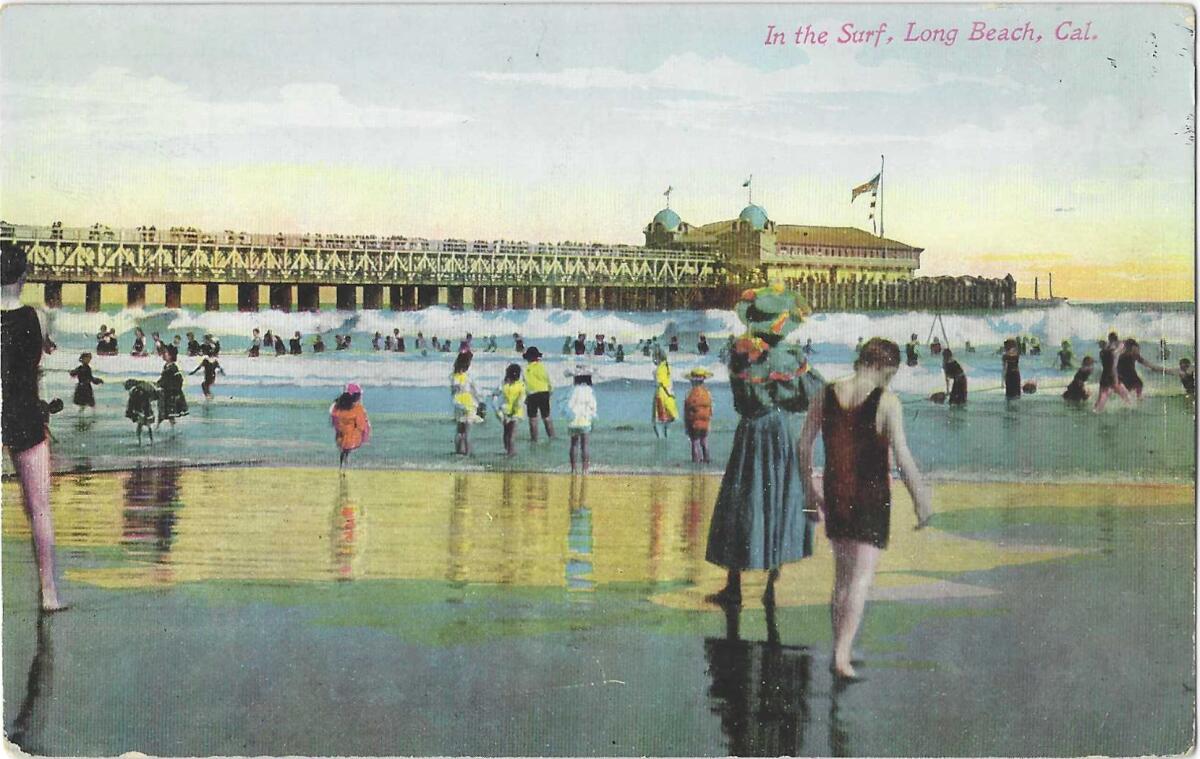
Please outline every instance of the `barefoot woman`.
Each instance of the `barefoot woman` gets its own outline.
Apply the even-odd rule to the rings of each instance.
[[[832,669],[838,677],[851,678],[857,676],[851,664],[851,647],[862,619],[867,596],[881,552],[888,544],[890,515],[889,451],[893,449],[914,504],[920,530],[931,517],[930,498],[905,440],[900,400],[886,388],[901,362],[899,347],[890,341],[874,337],[862,347],[853,376],[831,384],[813,400],[800,441],[800,464],[808,500],[822,510],[835,558],[835,582],[831,603],[834,643]],[[813,445],[818,434],[823,434],[825,453],[823,493],[815,487],[811,463]]]
[[[32,307],[20,305],[20,294],[24,283],[26,267],[26,251],[6,240],[0,250],[0,352],[3,356],[1,397],[2,407],[0,430],[20,482],[25,512],[30,522],[40,586],[41,607],[45,612],[65,608],[59,599],[55,579],[54,536],[50,505],[50,455],[45,426],[39,406],[38,370],[46,338],[39,314]]]
[[[806,558],[812,553],[812,521],[817,518],[815,511],[806,513],[794,439],[793,415],[806,409],[809,397],[819,393],[823,381],[808,365],[797,345],[781,346],[782,339],[799,325],[809,308],[802,298],[779,284],[758,290],[747,290],[735,310],[749,331],[733,345],[728,364],[735,411],[740,417],[730,456],[714,510],[705,559],[728,570],[726,588],[708,599],[719,604],[738,604],[741,600],[741,570],[769,570],[765,601],[773,602],[774,585],[783,564]]]

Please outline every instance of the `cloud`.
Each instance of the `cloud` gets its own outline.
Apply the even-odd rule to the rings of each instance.
[[[5,87],[5,97],[18,107],[5,107],[9,130],[16,124],[34,133],[70,136],[135,138],[150,136],[171,136],[221,135],[292,129],[402,129],[441,128],[471,120],[469,116],[450,111],[357,104],[346,98],[335,83],[291,83],[280,88],[274,98],[256,101],[216,101],[197,96],[185,86],[158,76],[140,77],[121,67],[101,67],[80,83],[72,85],[44,84]]]
[[[732,98],[760,100],[798,94],[836,94],[876,92],[909,93],[947,82],[973,82],[1000,85],[1012,82],[1004,78],[981,79],[964,75],[927,71],[908,63],[893,60],[876,65],[866,65],[854,51],[833,49],[818,51],[808,63],[778,69],[763,70],[723,56],[708,58],[693,52],[669,56],[653,70],[638,72],[610,67],[568,68],[555,72],[509,72],[477,71],[471,75],[488,82],[532,85],[571,90],[607,89],[703,93]]]

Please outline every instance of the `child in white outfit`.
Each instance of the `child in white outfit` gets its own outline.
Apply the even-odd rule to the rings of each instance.
[[[583,472],[588,473],[590,462],[588,442],[593,422],[597,417],[597,401],[593,390],[591,371],[584,367],[577,367],[574,373],[574,385],[565,407],[570,437],[570,450],[569,455],[572,473],[576,472],[577,463],[581,459]]]

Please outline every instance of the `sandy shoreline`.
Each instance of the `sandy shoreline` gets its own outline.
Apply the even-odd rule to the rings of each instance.
[[[1156,477],[1143,478],[1127,473],[1098,476],[1078,475],[1052,477],[1046,474],[1019,474],[1007,475],[991,472],[977,476],[955,472],[939,473],[922,472],[927,481],[938,484],[1071,485],[1103,485],[1160,487],[1195,486],[1195,474],[1175,479]],[[170,462],[154,461],[135,466],[94,467],[56,470],[51,472],[51,478],[98,474],[117,474],[160,469],[190,469],[255,468],[338,471],[336,467],[261,460],[231,461],[190,461]],[[353,466],[347,471],[378,472],[422,472],[478,474],[572,475],[565,465],[559,468],[498,467],[461,462],[442,465],[433,462],[399,463],[387,466]],[[714,464],[704,468],[667,470],[646,468],[593,466],[588,476],[676,477],[690,478],[696,475],[719,478],[723,475],[723,469]],[[2,482],[15,482],[15,474],[6,471],[0,478]],[[893,474],[896,486],[901,486],[896,470]]]

